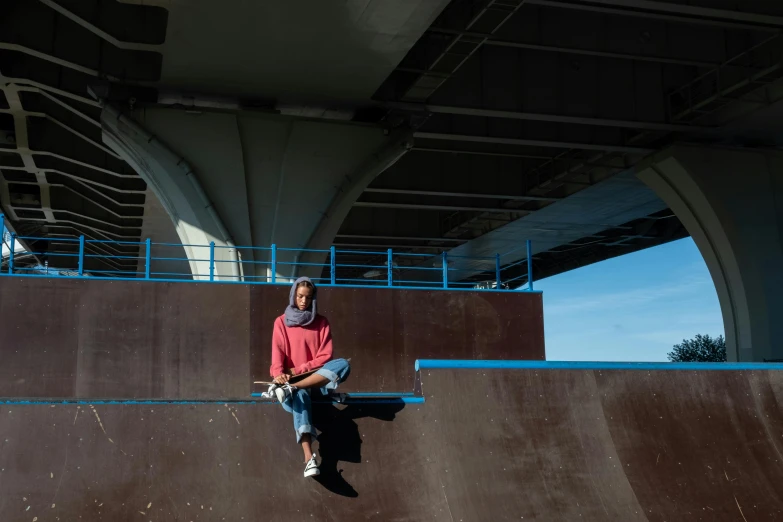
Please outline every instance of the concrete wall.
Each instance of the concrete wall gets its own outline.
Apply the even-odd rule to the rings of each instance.
[[[103,114],[104,140],[139,172],[173,220],[182,244],[205,245],[212,241],[216,243],[216,273],[219,278],[238,279],[268,276],[269,265],[253,263],[269,261],[269,250],[235,249],[233,245],[268,248],[272,243],[287,249],[327,248],[355,200],[366,185],[410,148],[410,136],[406,134],[389,134],[379,127],[308,120],[259,113],[189,112],[172,109],[151,108],[138,111],[134,120],[109,108]],[[208,251],[185,246],[188,257],[199,260],[190,263],[195,278],[206,278],[209,272]],[[298,255],[293,251],[283,251],[277,256],[280,262],[292,262]],[[289,265],[280,265],[277,275],[288,276],[293,268]],[[320,269],[311,271],[308,275],[320,276]],[[320,263],[325,256],[307,260]]]
[[[151,260],[150,267],[151,278],[180,278],[191,279],[189,262],[175,259],[186,259],[186,252],[179,242],[179,237],[171,219],[157,197],[152,191],[148,190],[145,199],[142,232],[141,236],[142,242],[148,238],[153,243],[157,243],[152,246],[150,253]],[[137,269],[137,277],[144,277],[146,264],[145,253],[145,247],[141,247],[139,254],[140,258]]]

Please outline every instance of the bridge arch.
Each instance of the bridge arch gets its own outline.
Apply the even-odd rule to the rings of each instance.
[[[783,153],[771,150],[714,148],[688,145],[677,145],[652,156],[637,166],[637,175],[661,197],[686,227],[703,256],[716,288],[723,317],[729,361],[758,361],[783,358],[783,273]]]

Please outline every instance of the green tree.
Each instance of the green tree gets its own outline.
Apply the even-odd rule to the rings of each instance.
[[[679,344],[675,344],[672,352],[668,353],[668,357],[671,362],[725,362],[727,359],[725,341],[722,335],[714,339],[707,335],[697,334],[692,340],[684,340]]]

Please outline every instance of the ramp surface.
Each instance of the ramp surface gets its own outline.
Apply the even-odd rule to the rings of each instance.
[[[295,443],[290,416],[275,404],[235,401],[249,399],[252,380],[267,377],[271,323],[287,300],[288,288],[186,283],[165,284],[0,277],[0,396],[12,401],[0,404],[0,520],[4,522],[93,521],[421,521],[535,520],[540,521],[751,521],[783,519],[783,421],[783,372],[768,370],[713,371],[542,367],[523,369],[423,369],[420,373],[424,404],[319,404],[314,410],[323,473],[319,480],[304,480],[301,450]],[[353,372],[343,391],[392,393],[414,391],[414,359],[543,359],[543,329],[540,294],[409,291],[323,288],[320,304],[334,326],[337,355],[352,358]],[[23,397],[36,397],[42,404],[21,404]],[[143,404],[143,398],[171,403]],[[79,398],[84,404],[58,404]]]
[[[712,371],[544,370],[421,370],[425,404],[362,406],[318,406],[315,411],[324,471],[318,481],[302,478],[301,450],[294,443],[290,417],[277,405],[261,404],[74,406],[2,406],[0,424],[3,440],[0,449],[0,519],[5,521],[56,520],[267,520],[276,521],[431,520],[662,521],[685,520],[779,520],[783,515],[783,478],[781,397],[783,373],[772,371]]]
[[[273,322],[288,304],[288,286],[193,283],[166,283],[10,277],[0,275],[0,397],[167,398],[248,398],[254,380],[268,380]],[[331,321],[336,356],[351,358],[353,371],[344,391],[398,392],[411,390],[414,377],[414,361],[423,358],[544,359],[542,294],[518,292],[474,292],[320,287],[318,309]]]

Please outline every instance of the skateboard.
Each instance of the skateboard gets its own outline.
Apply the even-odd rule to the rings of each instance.
[[[320,366],[322,367],[315,368],[294,376],[288,381],[291,385],[314,373],[321,369],[324,366]],[[253,381],[253,384],[271,385],[275,383],[270,381]],[[345,360],[350,363],[350,357]]]
[[[320,368],[315,368],[306,372],[301,373],[294,376],[287,382],[293,383],[298,381],[305,377],[314,373],[322,367],[318,367]],[[271,381],[254,381],[254,384],[270,385],[275,383]]]

